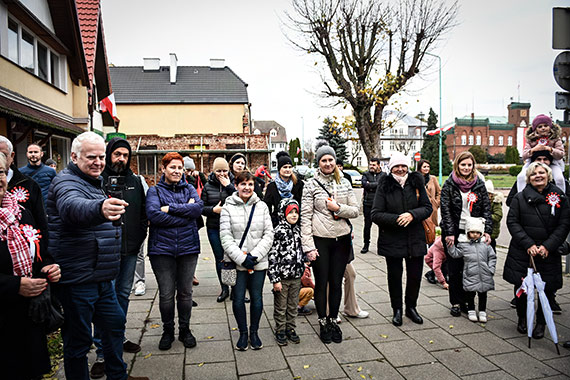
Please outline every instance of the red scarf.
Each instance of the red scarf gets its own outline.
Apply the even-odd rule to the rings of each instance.
[[[12,258],[13,268],[13,272],[15,276],[24,277],[32,277],[32,258],[30,252],[30,246],[24,237],[20,228],[19,221],[21,217],[21,207],[15,197],[6,191],[0,207],[0,239],[7,242],[8,249]]]

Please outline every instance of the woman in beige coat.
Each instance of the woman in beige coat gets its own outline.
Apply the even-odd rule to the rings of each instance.
[[[431,163],[427,160],[423,159],[419,161],[417,168],[424,178],[426,190],[430,201],[432,205],[433,211],[431,215],[431,219],[436,226],[438,225],[438,210],[440,206],[440,198],[441,188],[438,181],[436,176],[430,175]]]
[[[305,184],[303,192],[301,208],[302,247],[309,260],[314,260],[312,266],[315,278],[315,288],[314,297],[320,325],[320,338],[325,343],[334,342],[339,344],[342,340],[342,333],[336,322],[342,294],[342,282],[346,266],[349,261],[352,250],[352,241],[351,237],[352,227],[348,219],[359,217],[359,204],[348,180],[343,177],[336,165],[336,153],[330,146],[325,145],[319,148],[316,153],[316,157],[319,167],[314,177],[308,180]],[[327,284],[329,288],[329,293],[327,298]],[[329,309],[327,316],[327,304]]]

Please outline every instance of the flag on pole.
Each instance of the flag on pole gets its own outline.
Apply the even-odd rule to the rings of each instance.
[[[440,134],[441,131],[445,132],[444,133],[448,131],[454,127],[454,125],[453,124],[448,126],[440,128],[435,128],[437,129],[427,131],[425,135],[432,136]]]
[[[296,154],[299,154],[301,152],[301,148],[299,147],[298,146]]]
[[[119,121],[117,114],[116,105],[114,95],[112,92],[109,96],[100,101],[100,107],[102,112],[108,112],[112,117],[115,121]]]

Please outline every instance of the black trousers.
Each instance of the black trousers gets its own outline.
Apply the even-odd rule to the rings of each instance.
[[[364,244],[368,244],[370,243],[371,235],[372,219],[371,221],[371,211],[372,207],[370,206],[363,206],[364,224],[364,229],[363,233],[364,239]]]
[[[342,283],[352,247],[351,234],[336,238],[328,238],[314,237],[314,242],[319,254],[317,258],[312,264],[313,271],[315,279],[314,300],[317,312],[319,318],[327,317],[327,302],[328,301],[329,313],[328,317],[337,319],[342,293]],[[328,299],[327,301],[327,285],[329,289]]]
[[[520,297],[516,297],[516,294],[519,287],[515,286],[514,291],[516,301],[516,305],[517,315],[520,319],[522,317],[526,318],[527,304],[527,297],[526,293],[522,293]],[[545,319],[543,311],[541,302],[539,301],[535,316],[535,322],[541,324],[545,324]],[[554,301],[555,296],[554,292],[545,289],[545,293],[547,297],[550,304]],[[538,292],[535,292],[535,301],[538,297]]]
[[[401,309],[403,304],[402,291],[403,262],[405,259],[406,267],[406,273],[407,277],[406,281],[405,300],[405,304],[407,308],[412,308],[416,307],[420,289],[423,266],[424,259],[423,255],[418,257],[400,258],[386,257],[388,280],[388,286],[392,309]]]
[[[487,297],[487,292],[473,292],[467,291],[465,292],[467,300],[468,310],[475,310],[475,296],[477,293],[478,297],[478,309],[481,313],[481,311],[486,311]]]
[[[455,305],[459,304],[461,305],[465,304],[466,300],[465,293],[463,287],[463,272],[464,262],[463,258],[453,259],[448,254],[446,259],[448,267],[449,283],[449,297],[451,305]]]

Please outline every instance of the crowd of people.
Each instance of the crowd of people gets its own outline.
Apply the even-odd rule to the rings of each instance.
[[[339,313],[344,288],[344,316],[365,319],[369,314],[359,308],[354,289],[354,227],[351,220],[364,214],[362,255],[372,251],[371,226],[378,225],[377,254],[385,258],[393,325],[402,326],[404,316],[416,324],[424,323],[418,305],[424,262],[432,269],[424,275],[427,280],[448,290],[451,316],[458,317],[463,313],[473,322],[487,323],[487,293],[493,290],[497,260],[496,247],[502,216],[502,195],[477,171],[475,158],[468,151],[456,155],[451,174],[442,187],[430,172],[430,162],[421,160],[413,172],[405,156],[392,155],[385,173],[380,169],[380,160],[373,158],[362,178],[363,194],[361,205],[332,148],[325,144],[316,151],[317,170],[312,178],[301,180],[294,175],[292,158],[284,151],[277,155],[278,174],[268,183],[249,171],[245,154],[215,158],[209,176],[196,170],[193,160],[171,151],[161,159],[162,174],[157,184],[148,188],[144,179],[131,171],[132,149],[126,139],[114,138],[107,143],[94,132],[86,132],[73,139],[70,164],[58,173],[42,161],[42,146],[30,143],[27,150],[28,165],[16,169],[12,142],[0,136],[0,296],[9,305],[1,310],[0,333],[13,344],[0,349],[7,379],[37,379],[51,369],[46,339],[47,317],[38,322],[37,311],[61,307],[65,318],[61,329],[65,372],[68,379],[106,378],[129,380],[123,352],[140,352],[141,346],[125,338],[125,327],[131,291],[140,296],[145,291],[144,258],[146,252],[158,284],[160,314],[163,332],[157,348],[168,351],[177,337],[187,349],[197,346],[190,325],[193,306],[193,287],[199,283],[195,275],[200,249],[199,229],[205,227],[214,256],[220,289],[217,302],[230,300],[240,336],[234,344],[237,351],[263,348],[258,329],[264,305],[263,290],[266,280],[272,285],[275,341],[280,345],[301,342],[296,330],[296,316],[310,314],[309,301],[314,299],[322,343],[343,342]],[[518,332],[527,334],[526,294],[519,292],[531,261],[546,283],[545,294],[556,312],[555,292],[562,287],[561,248],[570,230],[570,207],[566,193],[570,187],[557,175],[560,154],[556,127],[546,115],[537,116],[530,127],[525,152],[524,187],[519,179],[509,194],[507,224],[511,237],[502,277],[513,286]],[[536,340],[545,336],[545,316],[540,305],[532,335]],[[426,241],[425,221],[441,226],[441,237]],[[97,359],[90,368],[86,357],[94,342]],[[404,264],[406,283],[403,291]],[[249,302],[249,324],[246,307]]]

